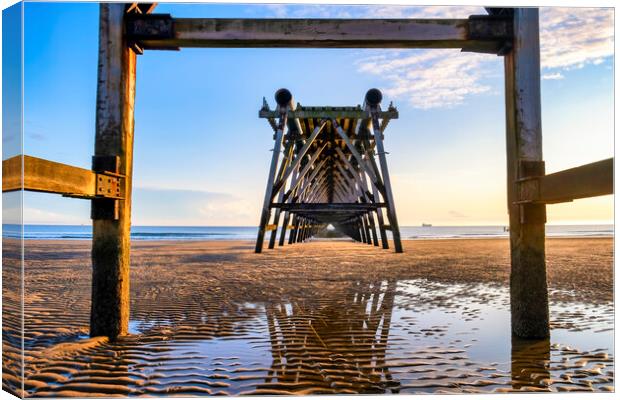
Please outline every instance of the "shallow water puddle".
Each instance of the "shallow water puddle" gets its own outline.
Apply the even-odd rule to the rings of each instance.
[[[510,319],[507,287],[482,284],[452,284],[423,280],[347,281],[338,285],[299,282],[302,288],[291,293],[272,293],[267,302],[253,303],[240,291],[213,305],[198,298],[196,304],[177,309],[164,309],[156,297],[170,295],[163,291],[154,293],[147,304],[137,303],[130,326],[133,334],[117,343],[95,342],[70,352],[53,352],[43,359],[33,351],[28,354],[32,359],[26,389],[32,396],[109,394],[139,395],[168,394],[197,395],[211,394],[370,393],[437,393],[452,392],[613,390],[613,308],[611,304],[594,306],[575,303],[552,304],[553,329],[551,341],[524,341],[510,338]]]

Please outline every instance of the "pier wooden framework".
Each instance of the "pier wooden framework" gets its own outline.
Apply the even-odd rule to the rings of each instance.
[[[169,15],[152,14],[155,3],[102,3],[100,7],[99,50],[95,144],[92,171],[22,155],[3,161],[3,191],[27,190],[54,193],[91,200],[93,225],[92,259],[93,269],[90,335],[108,335],[112,340],[127,333],[129,313],[130,222],[132,182],[136,56],[145,50],[176,49],[184,47],[428,48],[457,48],[465,51],[497,54],[504,57],[505,73],[507,179],[511,261],[510,291],[512,332],[519,337],[536,338],[549,336],[549,318],[545,258],[545,240],[546,204],[613,193],[613,158],[546,176],[543,162],[540,87],[539,19],[537,8],[487,8],[488,14],[464,19],[267,19],[174,18]]]
[[[274,131],[274,145],[255,249],[258,254],[262,251],[266,231],[270,231],[269,248],[274,249],[282,211],[284,216],[278,243],[282,246],[289,229],[288,244],[302,242],[323,231],[331,224],[340,232],[357,241],[379,246],[378,225],[382,248],[389,248],[386,230],[391,230],[395,252],[403,252],[383,141],[383,133],[390,120],[398,117],[398,111],[391,105],[384,113],[380,107],[382,95],[378,89],[371,89],[366,94],[363,107],[304,107],[294,102],[291,92],[286,89],[279,89],[275,95],[277,106],[275,110],[270,110],[266,100],[258,116],[267,118]],[[274,208],[273,224],[269,224],[271,212]],[[384,208],[387,216],[387,225],[384,219]]]

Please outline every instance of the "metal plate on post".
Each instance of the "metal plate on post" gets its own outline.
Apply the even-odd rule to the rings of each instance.
[[[538,161],[520,160],[519,165],[519,176],[521,176],[524,184],[520,185],[521,190],[539,190],[538,179],[527,179],[530,178],[537,178],[545,175],[545,165],[544,161]],[[522,224],[537,223],[546,223],[546,207],[544,204],[530,203],[520,204],[520,220]]]
[[[107,176],[106,173],[111,173],[117,175],[120,167],[120,158],[117,156],[93,156],[92,161],[92,167],[93,171],[97,172],[96,189],[96,194],[102,196],[108,193],[118,193],[118,198],[122,197],[120,180],[119,176]],[[91,219],[102,219],[119,220],[119,200],[112,198],[103,198],[98,198],[92,199],[91,215]]]

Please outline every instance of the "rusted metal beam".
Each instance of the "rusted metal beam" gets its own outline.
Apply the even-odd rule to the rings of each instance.
[[[22,190],[49,193],[60,194],[66,197],[72,197],[89,199],[100,198],[124,199],[124,176],[111,172],[103,172],[99,173],[89,170],[26,155],[13,157],[2,162],[3,177],[2,182],[2,191],[6,192]],[[22,184],[22,159],[23,161],[23,187]]]
[[[520,193],[519,203],[541,203],[545,204],[568,202],[578,199],[613,194],[613,158],[604,160],[543,176],[520,179]]]
[[[361,211],[363,212],[386,206],[386,203],[272,203],[270,207],[276,207],[293,212],[305,211],[320,212],[336,212],[340,211],[349,212],[357,212]]]
[[[488,15],[472,16],[468,19],[239,19],[217,18],[173,18],[167,14],[136,15],[127,21],[125,30],[128,40],[138,43],[145,49],[177,49],[181,47],[193,47],[320,48],[458,48],[468,51],[496,53],[513,37],[512,19],[501,16]]]
[[[341,110],[334,108],[329,108],[324,110],[306,109],[302,108],[294,111],[289,111],[288,116],[290,118],[307,119],[307,118],[326,119],[339,119],[343,118],[354,119],[366,119],[370,118],[369,112],[362,109],[348,109]],[[389,110],[385,111],[381,111],[378,117],[386,120],[393,119],[398,119],[399,115],[397,110]],[[278,117],[278,112],[275,110],[265,110],[261,109],[259,112],[259,118],[273,119]]]

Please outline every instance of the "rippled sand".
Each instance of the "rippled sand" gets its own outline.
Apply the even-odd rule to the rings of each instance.
[[[473,240],[405,241],[405,255],[357,243],[332,241],[298,244],[255,255],[251,242],[136,242],[132,250],[131,335],[113,344],[102,338],[87,339],[90,297],[90,243],[74,241],[27,241],[25,284],[25,396],[104,396],[149,395],[371,393],[424,393],[516,391],[613,391],[613,248],[611,239],[548,239],[548,262],[553,333],[550,341],[523,341],[510,338],[508,286],[509,261],[507,240]],[[18,263],[5,260],[18,255],[12,242],[4,240],[4,284],[3,388],[21,394],[19,344],[20,320],[12,318],[20,306],[19,294],[6,286],[17,283]]]

